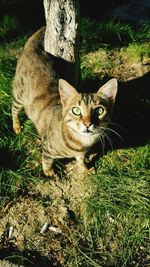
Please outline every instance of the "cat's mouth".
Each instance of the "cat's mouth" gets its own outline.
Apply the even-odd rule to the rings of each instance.
[[[91,133],[92,133],[94,132],[88,129],[87,129],[82,132],[84,133],[88,133],[86,134]]]
[[[85,136],[88,136],[96,134],[94,133],[96,132],[92,130],[87,128],[85,129],[76,129],[72,127],[70,127],[73,131],[79,134],[81,134]]]
[[[86,136],[94,135],[96,133],[94,131],[87,129],[83,131],[82,130],[82,134]]]

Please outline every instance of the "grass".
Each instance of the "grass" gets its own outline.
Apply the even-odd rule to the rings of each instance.
[[[82,47],[82,51],[91,52],[104,47],[106,48],[127,46],[130,43],[135,43],[141,44],[139,43],[149,42],[150,37],[149,26],[148,24],[145,24],[138,27],[134,27],[133,25],[128,24],[119,22],[114,19],[107,20],[103,22],[95,21],[88,18],[83,18],[81,22],[81,29]]]
[[[127,55],[135,60],[135,59],[140,58],[142,59],[145,55],[145,57],[150,57],[150,48],[148,43],[144,44],[140,44],[140,45],[136,43],[135,44],[131,44],[127,47],[126,51]]]
[[[87,205],[87,211],[85,214],[84,222],[86,231],[96,242],[96,247],[101,247],[102,251],[102,255],[109,257],[110,255],[111,266],[134,266],[134,261],[138,259],[138,266],[142,266],[142,254],[147,256],[149,249],[149,222],[150,214],[149,207],[150,203],[149,198],[149,188],[150,166],[150,148],[149,145],[135,149],[121,150],[111,152],[102,158],[98,164],[97,175],[94,175],[91,180],[94,186],[97,185],[96,195],[89,199]],[[91,223],[92,227],[93,233],[91,233]],[[117,263],[115,262],[117,258]]]
[[[17,192],[26,190],[27,179],[24,179],[25,171],[25,167],[30,160],[29,156],[26,160],[26,152],[29,148],[26,144],[30,134],[30,141],[32,138],[32,141],[37,137],[34,130],[32,132],[32,125],[28,120],[25,124],[24,128],[24,132],[19,136],[15,136],[12,131],[11,110],[12,96],[11,92],[12,88],[12,79],[14,75],[15,71],[16,63],[16,58],[11,56],[11,58],[4,53],[4,58],[1,53],[0,76],[0,112],[2,115],[0,119],[0,165],[1,169],[0,178],[0,192],[2,197],[0,202],[0,206],[2,206],[8,199],[15,199],[17,196]],[[28,146],[32,145],[31,141]],[[29,180],[32,176],[31,174]]]
[[[150,49],[149,42],[150,36],[149,29],[149,25],[143,25],[138,28],[134,27],[131,25],[118,22],[114,20],[110,20],[100,23],[96,21],[91,20],[87,18],[83,18],[81,25],[81,38],[82,42],[81,53],[81,62],[82,78],[83,80],[92,79],[96,79],[96,77],[102,80],[106,77],[114,77],[114,76],[120,80],[125,80],[124,72],[127,70],[129,72],[131,71],[127,68],[132,69],[136,68],[134,64],[144,64],[149,66]],[[117,67],[121,69],[123,66],[122,74],[118,72]]]
[[[42,237],[42,247],[35,247],[42,254],[45,249],[45,255],[50,252],[46,248],[47,244],[53,244],[53,249],[48,245],[50,250],[54,255],[55,261],[59,264],[63,260],[63,266],[70,267],[94,267],[111,266],[115,267],[146,266],[150,261],[150,201],[149,197],[150,175],[150,144],[140,145],[139,143],[139,147],[124,148],[111,151],[101,157],[96,163],[97,173],[88,178],[87,185],[88,190],[92,192],[89,196],[85,197],[81,206],[83,208],[80,215],[75,211],[75,221],[70,224],[66,222],[62,235],[48,236]],[[40,161],[41,151],[37,134],[31,122],[22,114],[21,119],[24,123],[24,128],[21,134],[17,136],[12,133],[11,110],[11,104],[12,100],[11,87],[16,65],[16,59],[18,55],[18,51],[27,38],[21,38],[8,44],[1,45],[0,50],[0,152],[0,206],[2,210],[11,201],[16,204],[21,197],[30,198],[34,196],[33,202],[39,201],[43,207],[48,207],[47,200],[50,196],[39,195],[37,191],[32,192],[32,188],[40,184],[47,186],[47,181],[43,180]],[[148,33],[146,25],[137,31],[130,26],[110,21],[101,24],[85,19],[82,24],[81,70],[84,80],[91,78],[96,80],[96,77],[104,79],[113,75],[112,69],[115,69],[117,64],[114,59],[122,57],[122,53],[134,61],[139,60],[144,57],[148,58],[150,54],[149,48],[147,44]],[[32,250],[34,245],[31,235],[25,246],[25,247]],[[35,229],[33,235],[41,239]],[[105,68],[109,70],[103,72]]]

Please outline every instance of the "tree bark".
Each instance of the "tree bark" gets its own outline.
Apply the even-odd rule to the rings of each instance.
[[[72,85],[77,86],[79,83],[80,70],[79,63],[79,0],[44,0],[44,4],[46,23],[46,30],[44,44],[45,50],[57,58],[62,66],[62,73],[58,73],[61,77],[72,83]]]

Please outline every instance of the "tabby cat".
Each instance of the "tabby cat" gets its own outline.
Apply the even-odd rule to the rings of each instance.
[[[43,50],[43,42],[45,29],[42,28],[31,36],[25,45],[24,50],[18,62],[13,83],[13,100],[12,109],[13,129],[16,134],[20,133],[21,129],[19,118],[19,112],[23,107],[28,117],[34,124],[42,140],[42,161],[43,171],[46,176],[50,176],[53,175],[53,161],[58,158],[76,158],[78,164],[81,171],[86,169],[84,160],[87,152],[93,145],[101,139],[110,121],[112,110],[117,92],[117,80],[113,78],[100,88],[97,93],[78,93],[75,88],[66,81],[58,78],[53,66],[53,62],[50,55]]]

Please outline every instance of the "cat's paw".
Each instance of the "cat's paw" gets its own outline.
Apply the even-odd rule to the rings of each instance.
[[[89,170],[89,174],[91,175],[96,174],[96,171],[94,167],[91,167]]]
[[[20,123],[17,123],[13,124],[13,130],[15,134],[19,134],[21,131],[21,127]]]
[[[78,171],[81,175],[81,173],[84,175],[90,175],[95,174],[95,170],[94,167],[90,168],[90,169],[86,167],[88,166],[84,165],[81,165],[77,164]]]
[[[45,176],[50,176],[48,177],[54,176],[54,172],[53,169],[44,169],[43,167],[43,172]]]

